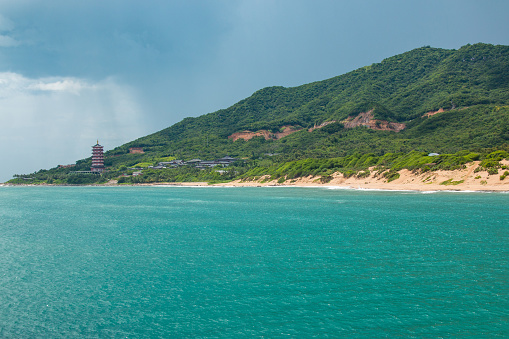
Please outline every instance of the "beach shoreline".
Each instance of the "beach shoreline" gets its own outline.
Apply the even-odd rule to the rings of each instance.
[[[368,175],[362,177],[356,176],[345,177],[342,173],[333,173],[325,183],[320,176],[315,177],[309,176],[286,180],[270,180],[269,176],[262,176],[254,180],[237,180],[220,183],[196,182],[166,182],[131,184],[119,184],[114,180],[104,184],[94,184],[85,186],[134,187],[144,186],[161,187],[283,187],[320,188],[366,190],[409,191],[431,192],[440,191],[483,192],[509,192],[509,176],[501,181],[501,176],[505,171],[500,168],[497,174],[490,174],[486,171],[475,171],[480,163],[476,161],[468,164],[462,169],[447,171],[419,172],[415,173],[405,169],[398,171],[399,177],[390,181],[371,167]],[[0,186],[82,186],[78,185],[29,184],[18,184],[0,183]],[[500,163],[505,166],[509,166],[509,160],[504,160]]]
[[[260,178],[256,181],[242,181],[238,180],[226,183],[215,184],[215,186],[254,187],[277,186],[304,187],[327,187],[345,189],[376,190],[413,191],[442,191],[509,192],[509,177],[503,180],[499,179],[504,172],[504,169],[499,169],[498,173],[490,175],[487,171],[474,172],[478,168],[479,162],[475,161],[466,165],[465,168],[451,171],[439,171],[416,173],[406,169],[398,171],[399,178],[389,181],[371,168],[369,174],[364,177],[351,176],[347,178],[341,173],[333,173],[330,181],[322,183],[319,177],[303,177],[285,181],[280,183],[276,180],[269,181],[267,176]],[[504,160],[500,163],[508,167],[509,161]]]
[[[465,185],[461,186],[415,185],[400,185],[388,183],[373,184],[359,183],[356,185],[342,185],[327,183],[323,184],[317,183],[281,183],[267,182],[263,183],[259,182],[245,182],[233,181],[222,183],[192,182],[180,182],[176,183],[172,182],[147,183],[137,184],[103,184],[81,185],[40,184],[0,184],[0,187],[154,187],[197,188],[211,187],[222,188],[240,188],[244,187],[261,188],[293,188],[323,188],[343,190],[386,191],[405,191],[428,192],[492,192],[509,193],[509,185],[493,185],[479,186]]]

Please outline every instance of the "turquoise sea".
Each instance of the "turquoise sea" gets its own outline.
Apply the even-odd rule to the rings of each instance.
[[[237,338],[241,337],[424,338],[488,338],[509,337],[509,193],[433,193],[338,190],[323,188],[115,187],[0,187],[0,338]]]

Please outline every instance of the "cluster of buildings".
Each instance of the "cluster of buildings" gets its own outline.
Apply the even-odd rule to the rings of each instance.
[[[188,161],[178,160],[174,160],[166,162],[159,162],[157,166],[151,166],[148,168],[158,169],[171,168],[175,168],[185,166],[191,166],[196,168],[203,169],[210,168],[218,166],[222,167],[226,167],[239,159],[228,156],[226,156],[220,159],[209,161],[210,160],[193,159]]]
[[[190,166],[201,169],[211,168],[218,166],[225,168],[239,159],[228,156],[226,156],[220,159],[209,161],[210,160],[193,159],[188,161],[178,160],[174,160],[166,162],[159,162],[157,166],[149,166],[149,168],[156,169],[175,168],[185,166]],[[104,147],[97,142],[96,145],[92,146],[92,163],[90,171],[77,171],[72,173],[84,173],[99,174],[105,171],[104,160]],[[144,153],[142,148],[131,148],[129,153]],[[138,175],[142,172],[136,172],[132,175]],[[141,168],[131,168],[137,170],[141,170]],[[68,166],[59,166],[63,168]]]
[[[218,166],[223,168],[228,166],[234,162],[238,160],[238,159],[228,156],[226,156],[220,159],[209,161],[208,160],[194,159],[188,161],[178,160],[174,160],[166,162],[159,162],[157,166],[150,166],[147,168],[153,169],[157,169],[176,168],[180,167],[189,166],[200,169],[212,168]],[[131,174],[133,176],[137,176],[141,175],[144,168],[131,168],[131,170],[137,170]],[[222,170],[215,170],[219,173],[222,174],[226,171]],[[125,173],[123,176],[127,176]]]
[[[226,156],[220,159],[209,161],[210,160],[193,159],[188,161],[178,160],[174,160],[166,162],[159,162],[157,166],[150,166],[149,168],[157,169],[172,168],[180,167],[185,166],[190,166],[201,169],[211,168],[217,166],[226,167],[239,159],[228,156]],[[101,173],[105,170],[104,163],[104,153],[103,146],[98,143],[97,141],[96,145],[92,146],[92,165],[90,171],[96,173]],[[142,148],[131,148],[129,153],[144,153]]]

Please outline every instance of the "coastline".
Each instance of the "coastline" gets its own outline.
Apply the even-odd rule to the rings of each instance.
[[[505,170],[499,169],[498,174],[489,175],[486,171],[474,172],[480,163],[478,161],[467,164],[465,169],[450,171],[438,171],[419,173],[413,173],[409,170],[405,169],[399,171],[399,178],[389,182],[382,176],[370,169],[370,175],[363,178],[353,176],[346,178],[340,173],[334,173],[331,180],[326,183],[321,183],[319,177],[307,177],[289,180],[279,184],[276,180],[263,182],[263,178],[257,181],[243,182],[239,180],[227,183],[215,184],[215,186],[252,187],[277,186],[310,187],[327,187],[345,189],[412,191],[467,191],[480,192],[484,191],[499,192],[509,192],[509,177],[500,181],[500,177]],[[509,165],[509,160],[503,160],[501,165]]]
[[[378,174],[371,168],[368,176],[360,178],[355,176],[347,178],[340,173],[333,173],[329,182],[321,182],[320,177],[304,177],[278,182],[278,180],[269,180],[268,176],[261,177],[256,180],[250,181],[237,180],[223,183],[191,182],[171,182],[128,184],[117,184],[115,180],[104,184],[86,185],[90,186],[129,187],[137,186],[160,187],[299,187],[306,188],[317,187],[336,189],[407,191],[431,192],[446,191],[475,192],[509,192],[509,177],[500,181],[500,176],[506,171],[500,168],[498,173],[490,175],[485,171],[475,172],[480,162],[467,163],[466,168],[452,171],[438,171],[419,173],[413,173],[407,169],[399,170],[399,178],[389,182],[383,176]],[[1,186],[81,186],[81,185],[25,184],[18,184],[0,183]],[[501,165],[509,166],[509,160],[502,160]]]

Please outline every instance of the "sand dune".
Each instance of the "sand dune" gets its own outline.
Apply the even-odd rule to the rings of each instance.
[[[400,177],[390,182],[381,175],[374,172],[372,167],[370,175],[364,178],[360,178],[354,177],[346,178],[340,173],[333,174],[333,179],[327,183],[320,183],[320,177],[307,177],[289,180],[279,184],[276,180],[271,181],[261,182],[266,178],[261,178],[257,181],[252,181],[242,182],[239,180],[227,183],[216,184],[215,186],[296,186],[300,187],[319,186],[333,186],[347,188],[376,189],[401,190],[435,191],[448,190],[471,191],[509,191],[509,176],[501,181],[500,176],[507,170],[499,169],[498,174],[489,175],[486,171],[474,172],[480,162],[474,162],[467,164],[465,169],[450,171],[439,171],[420,173],[413,173],[406,169],[399,171]],[[509,161],[505,160],[500,163],[509,167]]]

